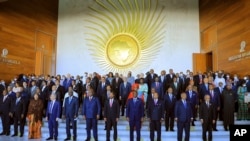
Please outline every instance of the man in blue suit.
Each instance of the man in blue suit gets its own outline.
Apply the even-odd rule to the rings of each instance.
[[[141,127],[141,123],[143,122],[144,110],[144,106],[143,101],[139,98],[137,97],[138,95],[137,91],[132,91],[133,93],[133,98],[129,99],[127,104],[126,115],[127,121],[129,121],[130,131],[130,141],[133,141],[134,137],[133,131],[134,133],[134,128],[136,128],[137,137],[137,141],[140,141],[140,137],[141,137],[140,133]]]
[[[120,91],[119,96],[120,94],[119,98],[121,102],[121,116],[124,116],[125,107],[128,96],[131,91],[131,85],[128,81],[127,83],[127,77],[123,77],[123,83],[120,84],[119,93]]]
[[[217,120],[218,114],[220,110],[220,105],[221,105],[220,101],[220,97],[219,93],[214,90],[214,86],[215,85],[211,84],[209,86],[209,92],[211,99],[211,103],[214,105],[215,109],[215,119],[216,119],[214,124],[213,125],[213,131],[218,131],[216,127],[217,125]]]
[[[187,96],[185,92],[182,92],[181,94],[181,98],[180,100],[176,102],[175,111],[175,119],[177,122],[177,139],[178,141],[182,141],[183,131],[184,129],[185,131],[185,141],[189,141],[190,135],[190,123],[193,119],[193,115],[190,103],[189,101],[186,101]]]
[[[68,96],[65,100],[65,103],[63,113],[63,117],[66,118],[66,127],[67,139],[66,137],[65,141],[68,140],[72,139],[71,138],[70,128],[70,124],[72,125],[73,129],[73,140],[75,141],[77,137],[77,131],[76,122],[78,115],[78,106],[79,108],[78,102],[78,98],[74,96],[73,95],[73,91],[69,91],[71,92],[68,92],[69,98]]]
[[[195,126],[194,121],[196,117],[197,113],[197,109],[199,104],[199,100],[198,95],[194,90],[193,92],[193,86],[191,85],[189,85],[186,92],[187,96],[187,101],[188,101],[190,102],[193,115],[193,119],[194,119],[192,122],[192,126]]]
[[[100,117],[101,111],[101,105],[98,98],[97,97],[93,97],[93,94],[94,90],[92,89],[90,89],[89,93],[89,97],[84,99],[82,111],[83,115],[83,119],[86,119],[87,129],[86,127],[87,133],[87,139],[84,141],[90,141],[91,137],[90,133],[91,127],[93,130],[93,134],[95,141],[99,140],[98,139],[97,133],[97,122]]]
[[[163,97],[164,93],[163,91],[163,87],[162,83],[159,82],[159,78],[157,76],[155,79],[155,82],[152,83],[151,88],[151,89],[154,88],[155,88],[155,89],[158,94],[160,99],[163,99],[164,95]]]
[[[57,101],[56,100],[56,96],[55,94],[51,94],[50,96],[50,100],[52,101],[49,102],[47,107],[46,118],[48,122],[49,128],[49,132],[50,136],[45,140],[52,140],[54,136],[54,140],[57,140],[58,132],[58,122],[60,115],[61,107],[59,102]]]

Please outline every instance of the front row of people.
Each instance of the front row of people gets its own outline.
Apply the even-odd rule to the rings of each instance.
[[[22,137],[24,132],[25,118],[26,116],[28,118],[29,132],[28,138],[40,138],[41,134],[42,120],[43,102],[39,99],[37,94],[34,95],[34,100],[29,101],[28,112],[25,111],[26,107],[25,100],[20,97],[20,93],[16,92],[16,100],[11,100],[8,96],[5,90],[0,100],[1,104],[1,114],[3,131],[0,135],[10,135],[10,127],[6,124],[10,122],[10,117],[13,117],[14,121],[14,133],[12,136],[18,136],[18,123],[20,126],[20,137]],[[185,141],[188,141],[190,137],[190,125],[193,120],[193,115],[191,103],[187,99],[187,95],[185,92],[181,93],[181,99],[177,101],[173,109],[173,116],[166,113],[165,102],[160,99],[158,93],[154,92],[152,96],[153,98],[149,102],[147,115],[150,123],[150,140],[154,141],[154,131],[157,131],[157,141],[161,141],[161,124],[164,119],[174,116],[174,119],[177,123],[177,140],[181,141],[183,137],[183,129],[185,132]],[[79,104],[78,106],[78,99],[69,92],[69,97],[66,98],[63,109],[61,109],[60,103],[56,99],[56,94],[50,94],[50,101],[47,106],[46,119],[48,120],[49,130],[49,136],[46,140],[57,140],[58,134],[58,121],[60,117],[60,112],[63,111],[62,118],[66,118],[66,134],[67,136],[65,140],[71,140],[70,125],[73,129],[73,140],[77,140],[77,121]],[[130,141],[133,141],[134,137],[134,128],[137,134],[136,140],[140,141],[141,134],[140,133],[144,117],[144,103],[138,96],[137,91],[132,91],[134,97],[127,100],[126,111],[126,118],[129,123],[130,133]],[[93,91],[89,91],[88,96],[83,102],[82,111],[83,118],[86,120],[86,128],[87,136],[86,141],[90,141],[91,137],[90,133],[92,128],[94,139],[98,141],[98,133],[97,126],[99,117],[100,119],[101,109],[99,99],[93,96]],[[105,103],[103,116],[106,124],[107,125],[106,134],[107,141],[110,141],[110,132],[111,128],[114,130],[113,139],[115,141],[117,140],[117,123],[119,119],[120,112],[119,101],[114,98],[115,94],[111,91],[109,99]],[[208,132],[208,140],[212,140],[212,136],[213,124],[216,120],[216,114],[215,116],[216,109],[214,104],[210,102],[210,95],[208,94],[204,96],[204,100],[200,107],[200,120],[202,124],[202,136],[203,140],[207,140],[206,136],[206,132]],[[225,118],[224,128],[226,130],[229,124],[233,124],[233,112],[226,112],[227,118]],[[225,104],[234,103],[234,98],[230,91],[224,94]],[[171,119],[166,119],[170,121],[170,130],[174,131]],[[174,100],[174,96],[170,95],[168,99],[171,101]],[[4,106],[5,107],[11,107],[11,109],[2,108],[3,104],[12,106]]]

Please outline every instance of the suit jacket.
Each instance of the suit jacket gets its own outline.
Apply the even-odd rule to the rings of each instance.
[[[144,79],[144,83],[146,83],[148,84],[149,88],[150,91],[151,87],[151,86],[154,81],[155,83],[155,79],[158,75],[154,73],[152,78],[152,75],[149,73],[146,77],[146,79]],[[145,81],[146,81],[147,82],[145,82]]]
[[[92,97],[91,101],[89,98],[90,97],[86,98],[85,99],[83,104],[82,113],[83,115],[87,117],[85,118],[96,118],[97,114],[98,115],[100,116],[101,112],[101,106],[98,98],[96,97]]]
[[[173,81],[170,85],[171,88],[172,86],[173,90],[173,94],[175,94],[175,96],[179,95],[181,91],[180,92],[181,88],[181,84],[178,82],[177,82],[176,86],[177,84],[176,88],[174,83]]]
[[[44,86],[46,87],[43,89],[42,88],[44,87],[39,88],[41,89],[41,99],[44,101],[49,100],[50,95],[49,97],[50,92],[48,86]]]
[[[189,101],[186,101],[186,109],[185,107],[182,101],[183,100],[180,100],[176,102],[175,109],[175,118],[179,119],[178,120],[178,121],[183,122],[191,122],[191,118],[193,117],[192,109],[190,104]]]
[[[165,94],[164,96],[165,108],[166,112],[172,112],[170,113],[174,112],[176,101],[177,99],[175,95],[173,93],[172,96],[172,100],[170,99],[170,95],[169,94]]]
[[[114,91],[116,96],[114,97],[117,97],[117,99],[120,93],[119,92],[119,88],[121,84],[122,82],[123,84],[123,80],[119,77],[118,79],[118,83],[116,82],[116,78],[115,76],[112,80],[112,85],[111,83],[112,89],[112,91]]]
[[[57,98],[57,99],[59,102],[63,102],[65,93],[65,90],[63,86],[59,85],[56,90]]]
[[[127,99],[129,94],[131,91],[131,85],[128,81],[126,84],[126,86],[126,88],[124,83],[122,83],[120,85],[120,96],[123,98]]]
[[[16,103],[17,98],[13,99],[12,102],[11,109],[11,113],[16,115],[17,116],[21,116],[22,114],[25,115],[26,113],[27,107],[26,109],[27,104],[26,106],[26,100],[22,97],[20,97],[20,100]]]
[[[2,95],[0,98],[0,114],[9,114],[9,112],[11,112],[12,108],[11,110],[12,102],[12,98],[8,96],[7,97],[3,103],[3,100],[4,96]]]
[[[107,89],[106,88],[108,84],[105,82],[105,84],[103,88],[102,86],[102,82],[99,82],[97,89],[96,97],[100,98],[104,98],[102,99],[105,100],[107,99]]]
[[[209,103],[209,108],[207,105],[205,102],[205,101],[201,103],[199,111],[200,119],[203,119],[204,123],[207,124],[212,124],[212,121],[215,120],[216,120],[215,111],[216,111],[214,105],[215,104]]]
[[[199,99],[204,100],[204,98],[205,94],[209,94],[209,87],[208,89],[209,85],[208,83],[207,85],[207,89],[206,86],[203,82],[201,85],[200,83],[199,90]]]
[[[116,99],[113,99],[113,102],[111,107],[110,104],[110,100],[107,100],[104,107],[104,118],[113,119],[119,118],[120,113],[118,112],[120,112],[119,103]]]
[[[211,103],[213,103],[215,107],[216,108],[220,107],[221,103],[220,102],[220,97],[219,93],[213,90],[214,92],[214,96],[212,97],[211,93],[209,93],[211,98],[210,102],[211,100]]]
[[[167,84],[166,75],[162,76],[161,74],[159,77],[159,82],[161,82],[163,86],[163,93],[165,93],[167,89],[166,82]]]
[[[65,80],[64,78],[63,85],[65,92],[67,92],[68,91],[68,87],[72,84],[72,79],[70,78],[71,79],[66,78]]]
[[[69,118],[74,118],[75,115],[77,118],[78,114],[78,106],[79,108],[78,102],[78,98],[74,96],[72,96],[72,99],[70,103],[69,102],[69,98],[71,97],[67,97],[65,100],[65,104],[63,112],[63,116],[64,115]]]
[[[133,99],[134,98],[132,98],[128,100],[126,112],[126,117],[128,117],[130,121],[135,121],[133,120],[140,121],[141,119],[142,117],[143,119],[144,113],[144,106],[143,102],[140,98],[136,98],[136,102],[134,104]]]
[[[191,106],[194,107],[194,106],[199,104],[198,94],[194,91],[192,91],[192,96],[190,99],[189,91],[186,91],[187,99],[186,100],[190,102]]]
[[[152,100],[149,102],[148,113],[148,118],[150,118],[150,120],[161,120],[161,118],[164,119],[164,108],[165,110],[164,105],[164,101],[163,101],[159,99],[158,100],[156,104],[155,105],[154,100]]]
[[[50,115],[49,111],[50,113],[50,107],[52,103],[52,102],[51,100],[48,104],[46,113],[46,117],[48,117],[50,119],[55,120],[56,118],[60,118],[61,105],[60,104],[58,101],[55,101],[52,108],[52,112]]]
[[[173,81],[173,77],[175,77],[175,74],[172,74],[172,78],[170,74],[167,74],[166,77],[166,83],[169,87],[170,85]]]
[[[151,86],[151,88],[155,88],[155,89],[158,94],[160,99],[164,98],[163,97],[164,92],[163,91],[163,86],[159,81],[158,83],[158,87],[156,86],[156,82],[153,82]]]

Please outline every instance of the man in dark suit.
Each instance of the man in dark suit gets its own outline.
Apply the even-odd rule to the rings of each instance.
[[[159,82],[159,78],[157,77],[155,77],[155,81],[153,82],[152,82],[151,86],[151,90],[153,87],[158,94],[160,99],[163,99],[164,92],[163,91],[163,87],[162,83]]]
[[[63,84],[64,89],[65,93],[68,91],[68,87],[71,86],[72,82],[73,79],[72,79],[70,74],[67,74],[67,77],[64,79]]]
[[[125,107],[128,96],[131,91],[131,85],[128,81],[127,83],[127,77],[123,77],[123,83],[121,83],[120,88],[120,94],[119,98],[121,102],[121,116],[124,116]]]
[[[200,119],[202,126],[202,135],[203,141],[207,141],[207,137],[206,134],[208,131],[208,141],[212,141],[212,129],[213,129],[212,127],[215,122],[216,118],[215,120],[215,109],[213,104],[211,103],[210,102],[210,95],[208,94],[206,94],[204,98],[204,102],[201,103],[200,107],[199,111],[200,109]]]
[[[4,89],[3,94],[0,98],[0,112],[2,124],[2,128],[3,130],[0,134],[1,135],[5,135],[9,136],[10,132],[10,124],[11,108],[12,100],[7,94],[7,90],[5,90]]]
[[[157,141],[161,141],[161,121],[165,120],[164,119],[164,103],[163,101],[159,99],[159,97],[158,93],[154,93],[154,99],[149,102],[148,112],[148,116],[150,123],[150,140],[153,141],[154,141],[154,132],[156,129],[157,133]]]
[[[164,96],[165,108],[166,112],[165,110],[165,127],[166,131],[168,131],[170,127],[170,131],[174,131],[174,116],[175,118],[174,111],[177,98],[176,97],[173,93],[173,90],[170,86]]]
[[[106,81],[106,79],[103,75],[103,77],[101,77],[101,80],[98,85],[97,90],[96,96],[99,100],[101,105],[101,109],[100,120],[104,119],[103,118],[103,114],[102,113],[104,105],[106,100],[108,100],[107,93],[107,85],[109,85],[109,81]]]
[[[130,141],[133,141],[134,139],[134,128],[136,128],[137,137],[137,141],[140,141],[141,136],[140,132],[141,128],[141,125],[143,121],[144,111],[144,106],[143,101],[139,98],[137,97],[138,95],[137,91],[132,91],[133,93],[133,98],[129,99],[127,104],[126,115],[127,121],[129,121],[130,133]]]
[[[120,84],[123,82],[122,78],[120,78],[118,73],[115,73],[115,77],[113,78],[111,86],[112,90],[116,95],[115,96],[116,99],[119,99],[120,92],[119,91]]]
[[[169,69],[169,74],[166,75],[166,86],[167,88],[170,87],[170,86],[173,81],[173,77],[174,79],[175,75],[173,71],[173,69]]]
[[[173,82],[170,84],[170,88],[171,86],[173,90],[173,94],[177,97],[175,98],[180,99],[180,94],[181,90],[180,92],[181,88],[181,85],[178,81],[177,83],[177,78],[175,75],[173,78]]]
[[[71,138],[70,128],[70,124],[72,125],[73,129],[73,140],[75,141],[77,137],[77,127],[76,122],[78,115],[78,98],[74,96],[73,95],[73,91],[69,91],[71,92],[68,92],[69,95],[70,96],[65,99],[65,103],[63,113],[63,119],[65,116],[66,120],[66,129],[67,139],[66,137],[65,141],[68,140],[72,139]]]
[[[88,93],[89,95],[89,97],[84,99],[82,111],[83,117],[83,119],[86,119],[87,129],[86,127],[87,135],[87,139],[84,141],[90,141],[91,137],[90,133],[92,128],[93,130],[93,135],[95,140],[97,141],[98,139],[97,123],[99,118],[100,118],[101,110],[101,105],[98,98],[97,97],[93,97],[94,90],[92,89],[90,89]]]
[[[176,102],[175,111],[175,119],[177,122],[177,130],[178,128],[177,135],[177,139],[178,141],[182,141],[183,131],[184,129],[185,131],[185,141],[189,141],[190,137],[190,123],[193,119],[193,115],[191,107],[191,103],[190,105],[189,101],[186,101],[187,97],[187,94],[184,92],[181,93],[181,98],[180,100]]]
[[[159,77],[159,81],[163,86],[163,92],[165,93],[167,89],[166,84],[166,72],[167,71],[163,70],[162,69],[161,74]]]
[[[114,132],[113,137],[114,141],[117,141],[117,124],[119,117],[119,110],[120,112],[119,102],[115,99],[114,98],[114,94],[112,91],[110,94],[109,100],[106,101],[104,108],[104,121],[107,122],[106,139],[108,141],[110,141],[110,131],[112,126],[114,130]]]
[[[219,94],[220,100],[220,105],[221,105],[219,113],[219,120],[223,121],[223,102],[222,93],[224,89],[223,84],[224,83],[220,82],[218,84],[219,86],[215,88],[214,89],[215,92]]]
[[[191,85],[189,85],[187,91],[186,90],[187,98],[187,102],[188,100],[191,105],[192,112],[193,114],[193,118],[194,120],[192,122],[192,126],[195,126],[194,121],[196,117],[197,113],[197,112],[199,101],[197,94],[194,90],[193,92],[193,86]]]
[[[26,111],[26,102],[24,98],[20,96],[22,95],[21,94],[20,92],[16,92],[16,97],[17,98],[13,99],[11,109],[12,109],[11,112],[11,116],[13,117],[14,123],[14,134],[11,136],[14,137],[18,135],[18,123],[20,126],[20,137],[22,137],[24,132],[25,119]]]
[[[55,94],[51,94],[50,97],[50,102],[48,104],[46,114],[46,118],[48,122],[49,128],[49,134],[50,136],[45,140],[50,140],[52,139],[57,140],[58,132],[58,121],[60,117],[61,106],[59,102],[57,101],[56,100],[56,96]]]
[[[213,125],[213,129],[214,131],[218,131],[216,127],[217,125],[217,120],[218,114],[220,110],[220,104],[221,106],[220,102],[220,98],[219,93],[218,94],[215,90],[214,92],[214,86],[213,84],[209,84],[209,92],[211,99],[211,103],[213,103],[216,110],[215,111],[215,119],[216,119],[214,124]]]
[[[154,69],[150,69],[149,73],[147,73],[145,81],[148,85],[148,92],[152,91],[151,90],[152,83],[155,82],[155,78],[159,76],[155,73],[154,74]]]
[[[199,92],[199,100],[201,103],[204,99],[204,95],[209,93],[209,87],[208,78],[204,78],[203,81],[202,85],[201,83],[198,90]]]

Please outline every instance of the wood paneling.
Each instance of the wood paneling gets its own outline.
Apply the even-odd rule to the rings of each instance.
[[[246,45],[245,52],[249,52],[250,50],[250,5],[250,1],[246,0],[200,0],[199,6],[200,18],[201,46],[201,51],[204,53],[209,52],[213,52],[213,71],[219,70],[223,70],[226,72],[236,73],[242,76],[247,75],[245,74],[250,74],[250,66],[248,65],[250,61],[250,57],[244,57],[239,60],[231,61],[230,62],[229,57],[241,54],[239,51],[240,49],[240,45],[241,41],[246,41]],[[211,39],[216,38],[216,42],[211,45]]]
[[[43,60],[41,60],[42,55],[50,56],[50,60],[51,59],[55,58],[55,41],[56,43],[57,29],[58,5],[58,0],[44,0],[40,1],[36,0],[22,0],[21,2],[18,0],[11,0],[4,2],[0,3],[0,52],[4,49],[8,49],[8,55],[4,58],[0,56],[2,60],[0,63],[0,78],[8,81],[17,75],[21,73],[28,74],[33,73],[40,74],[44,72],[44,68],[49,68],[49,70],[53,70],[55,68],[55,62],[53,64],[54,66],[50,66],[52,63],[45,63],[45,66],[40,64],[44,64]],[[20,61],[20,64],[9,63],[3,62],[3,59],[8,60],[13,60]],[[50,71],[50,72],[45,69],[47,73],[51,74],[55,72]],[[39,56],[40,52],[40,59],[36,60]],[[39,67],[41,71],[35,69]],[[48,62],[48,60],[45,61]]]

